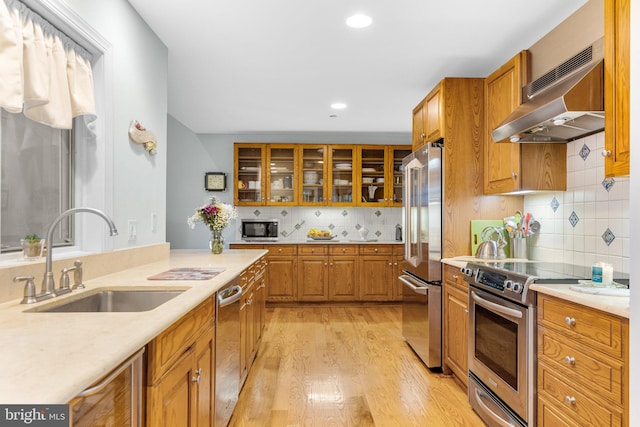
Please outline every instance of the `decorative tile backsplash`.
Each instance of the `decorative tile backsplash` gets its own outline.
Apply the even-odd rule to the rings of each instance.
[[[402,209],[398,208],[320,207],[261,207],[257,210],[253,207],[240,207],[238,209],[238,218],[248,218],[279,219],[280,223],[279,232],[280,232],[279,241],[284,243],[305,241],[307,231],[311,228],[328,229],[341,240],[360,240],[359,230],[364,227],[369,230],[368,239],[374,238],[383,241],[390,241],[395,240],[395,227],[402,224]],[[236,240],[241,240],[240,220],[236,220]]]
[[[604,160],[601,154],[604,147],[604,133],[599,133],[568,143],[567,150],[567,192],[551,192],[528,195],[524,198],[524,210],[531,212],[541,224],[540,234],[533,237],[530,257],[537,260],[561,262],[590,266],[594,261],[602,261],[612,263],[615,270],[628,273],[630,269],[629,254],[630,249],[629,179],[625,177],[604,178]]]

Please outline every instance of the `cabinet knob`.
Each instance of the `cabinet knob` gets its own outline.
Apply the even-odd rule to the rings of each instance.
[[[378,252],[378,248],[374,248],[374,252]]]
[[[518,174],[516,172],[512,172],[511,176],[513,177],[511,178],[515,178],[513,179],[517,178]]]
[[[343,253],[346,252],[346,248],[342,248],[342,251]]]
[[[278,251],[280,254],[282,252],[282,248],[279,248]]]
[[[456,280],[458,279],[458,275],[454,275],[456,274],[452,275],[452,277],[455,281]]]
[[[396,262],[394,262],[394,266],[397,266],[399,264]]]
[[[426,135],[427,134],[423,133],[420,135],[421,139],[425,139],[426,137]]]
[[[576,401],[576,398],[572,396],[565,396],[565,401],[566,403],[571,405],[575,405]]]
[[[576,321],[575,318],[569,317],[567,316],[565,319],[565,323],[569,326],[574,326],[576,325]]]
[[[333,265],[332,261],[331,263],[328,264],[332,267]]]
[[[195,371],[195,373],[196,375],[192,377],[192,382],[199,383],[200,381],[201,374],[202,372],[202,368],[200,368]]]
[[[602,153],[601,153],[603,157],[610,157],[612,154],[611,150],[603,149]]]
[[[311,251],[313,254],[315,252],[315,248],[312,248]]]
[[[390,261],[388,265],[391,266],[393,265]]]
[[[566,357],[565,355],[565,362],[570,365],[575,365],[575,358],[567,355]]]
[[[327,265],[326,261],[324,264],[325,268]]]

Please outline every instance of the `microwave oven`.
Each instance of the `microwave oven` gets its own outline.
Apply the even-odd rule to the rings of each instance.
[[[241,219],[241,226],[242,240],[247,241],[278,241],[279,223],[279,219]]]

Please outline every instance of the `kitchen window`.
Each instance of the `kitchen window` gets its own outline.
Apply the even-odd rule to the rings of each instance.
[[[73,130],[63,130],[40,124],[27,118],[22,113],[12,114],[2,110],[0,117],[0,191],[1,201],[0,224],[0,253],[21,250],[20,240],[29,234],[36,234],[44,239],[49,224],[63,211],[73,207],[74,157],[74,146]],[[72,223],[68,220],[62,222],[56,230],[53,246],[73,245]]]

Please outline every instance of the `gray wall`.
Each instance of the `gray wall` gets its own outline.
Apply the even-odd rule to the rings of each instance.
[[[167,208],[167,239],[171,244],[171,249],[200,248],[208,247],[209,233],[205,225],[199,224],[192,231],[185,220],[212,195],[226,203],[233,203],[233,142],[291,143],[373,144],[411,145],[411,133],[293,133],[271,134],[196,134],[170,115],[168,121]],[[224,192],[207,192],[203,189],[205,172],[227,172],[228,191]],[[235,240],[235,223],[225,230],[225,239],[227,243]]]

